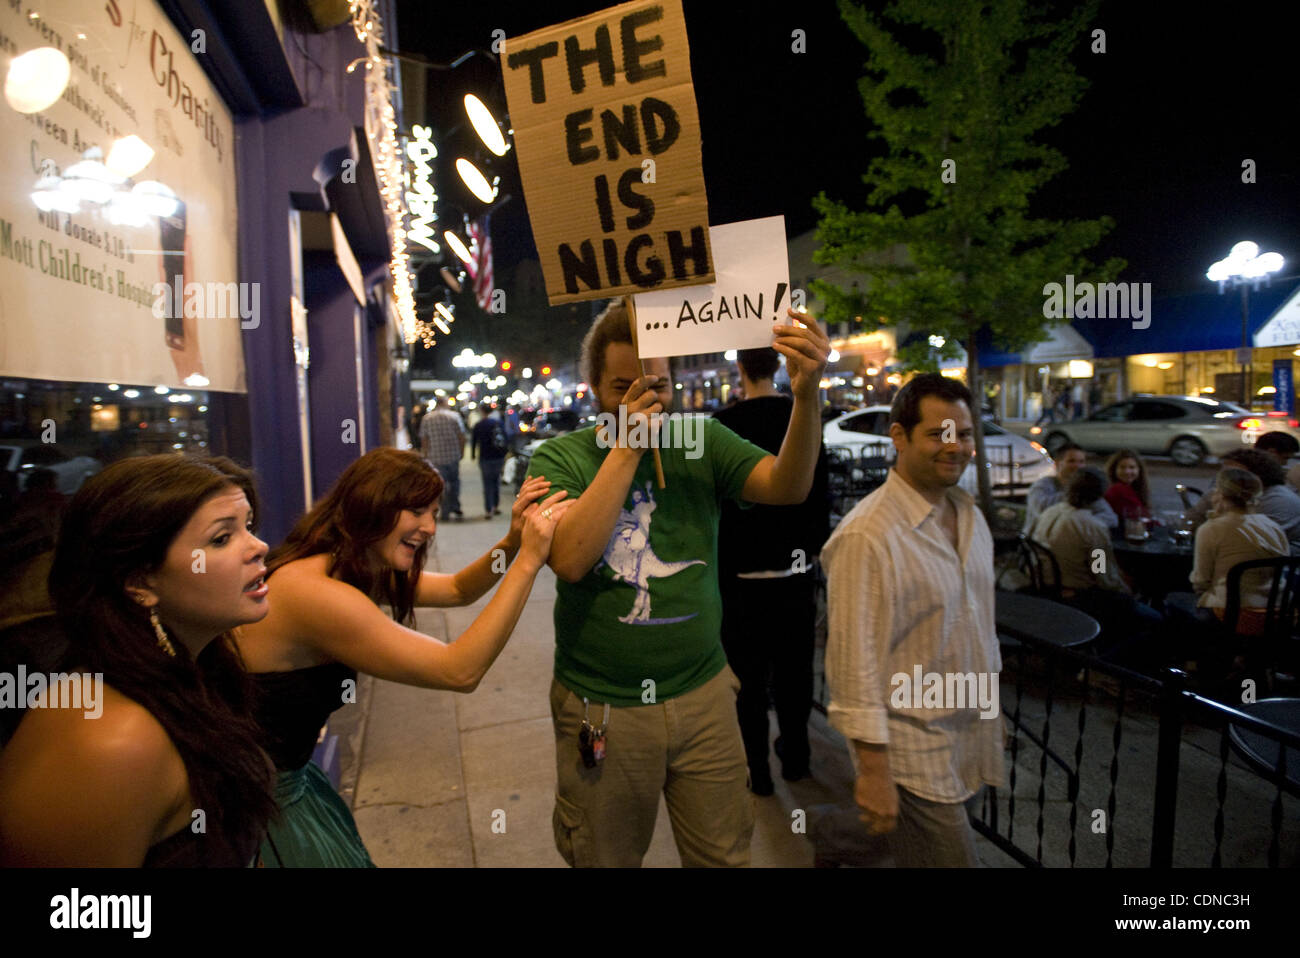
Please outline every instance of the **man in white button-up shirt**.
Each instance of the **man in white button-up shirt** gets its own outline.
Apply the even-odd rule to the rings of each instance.
[[[830,723],[848,738],[857,773],[855,799],[871,834],[890,833],[891,850],[899,867],[979,865],[965,805],[985,784],[996,786],[1003,782],[1003,728],[998,701],[999,648],[995,630],[993,552],[990,530],[970,495],[956,486],[975,449],[970,394],[963,384],[936,374],[924,374],[907,383],[892,404],[890,434],[899,456],[884,485],[858,504],[840,524],[822,552],[829,579],[827,673],[832,695],[828,712]]]

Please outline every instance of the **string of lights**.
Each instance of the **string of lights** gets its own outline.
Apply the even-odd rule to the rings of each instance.
[[[418,318],[414,297],[414,287],[407,250],[406,218],[408,213],[404,200],[404,181],[402,155],[396,135],[398,127],[393,102],[396,86],[389,72],[397,68],[384,52],[382,21],[374,0],[349,0],[349,8],[356,37],[366,48],[366,56],[348,67],[350,73],[359,61],[365,63],[365,131],[370,142],[381,196],[389,226],[392,248],[390,260],[395,306],[405,342],[414,343],[418,338],[427,347],[434,346],[434,326],[445,336],[450,334],[450,312],[434,314],[430,323]]]

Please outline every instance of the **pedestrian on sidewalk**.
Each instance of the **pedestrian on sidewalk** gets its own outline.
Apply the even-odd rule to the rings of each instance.
[[[719,581],[723,607],[722,640],[728,662],[741,683],[736,706],[750,772],[750,789],[760,797],[774,794],[769,764],[769,680],[780,733],[776,746],[784,780],[795,781],[809,776],[810,749],[807,728],[813,696],[813,668],[816,616],[816,558],[830,531],[825,451],[821,448],[811,491],[803,504],[785,506],[758,505],[746,510],[729,501],[723,504],[719,535]],[[792,400],[777,391],[772,380],[780,366],[780,355],[771,347],[739,351],[737,365],[745,399],[716,413],[713,417],[742,437],[770,452],[778,453],[793,411]]]
[[[500,480],[508,447],[502,422],[496,406],[492,406],[489,412],[474,426],[471,436],[471,460],[477,455],[483,486],[486,519],[499,514]]]
[[[459,464],[463,456],[465,444],[465,429],[460,417],[450,406],[446,396],[438,396],[435,401],[435,406],[427,412],[421,422],[419,435],[424,456],[438,471],[444,482],[441,517],[445,520],[449,518],[463,519],[459,496],[460,483],[459,474]]]
[[[530,467],[573,495],[581,495],[557,530],[550,562],[557,575],[555,678],[550,699],[556,734],[557,794],[553,822],[557,849],[574,866],[639,866],[652,838],[661,794],[665,799],[684,866],[747,866],[754,818],[744,747],[736,715],[737,682],[720,643],[721,609],[716,564],[718,508],[724,498],[779,505],[802,502],[810,490],[821,434],[818,387],[830,348],[824,332],[808,315],[789,313],[808,325],[776,325],[775,348],[787,358],[795,398],[789,427],[777,457],[742,439],[713,418],[663,422],[659,416],[674,397],[667,359],[645,360],[648,376],[642,376],[625,304],[616,300],[595,320],[582,345],[583,374],[603,411],[600,425],[553,438],[540,445]],[[652,456],[644,455],[653,441],[661,451],[665,488],[657,488]]]
[[[828,710],[829,723],[848,739],[856,776],[854,796],[869,834],[887,834],[897,867],[979,865],[966,807],[985,785],[1000,786],[1003,776],[1003,728],[996,698],[1001,661],[994,620],[994,565],[991,532],[971,496],[957,485],[975,450],[970,392],[959,382],[930,372],[913,378],[898,394],[891,409],[889,433],[898,455],[884,485],[864,499],[842,520],[822,551],[828,577],[827,679],[833,695]],[[928,687],[922,703],[922,676],[939,675],[946,689],[952,676],[971,676],[975,686],[963,701],[933,701]]]
[[[240,652],[261,693],[258,717],[279,773],[276,791],[281,816],[272,823],[262,857],[268,866],[372,866],[348,808],[310,758],[319,732],[329,715],[352,697],[358,672],[413,686],[472,692],[508,641],[550,547],[554,527],[571,504],[562,490],[546,498],[551,484],[541,476],[526,483],[515,503],[509,532],[493,549],[456,574],[423,572],[443,483],[437,471],[415,453],[381,447],[363,456],[345,470],[331,491],[297,522],[286,541],[267,556],[267,580],[273,580],[270,615],[237,635]],[[413,629],[415,607],[461,607],[477,601],[505,572],[500,589],[456,642],[447,644]],[[392,608],[391,619],[380,609],[379,602]]]

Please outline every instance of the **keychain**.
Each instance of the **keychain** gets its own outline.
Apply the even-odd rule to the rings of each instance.
[[[578,735],[578,748],[585,767],[593,768],[607,756],[607,730],[610,713],[609,703],[605,704],[603,722],[599,727],[593,727],[589,720],[589,700],[583,697],[584,715]]]

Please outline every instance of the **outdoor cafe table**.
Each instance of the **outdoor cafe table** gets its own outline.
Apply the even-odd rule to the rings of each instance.
[[[1275,775],[1280,754],[1279,743],[1255,731],[1232,724],[1229,728],[1229,743],[1248,765],[1265,774]],[[1271,698],[1237,706],[1242,712],[1293,732],[1300,732],[1300,698]],[[1287,790],[1294,795],[1300,795],[1300,749],[1288,746],[1285,757],[1286,765],[1285,774]]]
[[[995,593],[995,620],[998,633],[1015,639],[1044,641],[1062,648],[1069,648],[1085,644],[1096,638],[1100,630],[1097,621],[1081,611],[1061,603],[1035,596],[999,590]]]
[[[1124,572],[1132,579],[1135,591],[1139,596],[1158,601],[1171,592],[1191,590],[1190,575],[1194,561],[1193,551],[1175,542],[1169,530],[1161,525],[1151,529],[1147,540],[1139,544],[1132,543],[1120,535],[1113,540],[1112,546],[1116,560]]]

